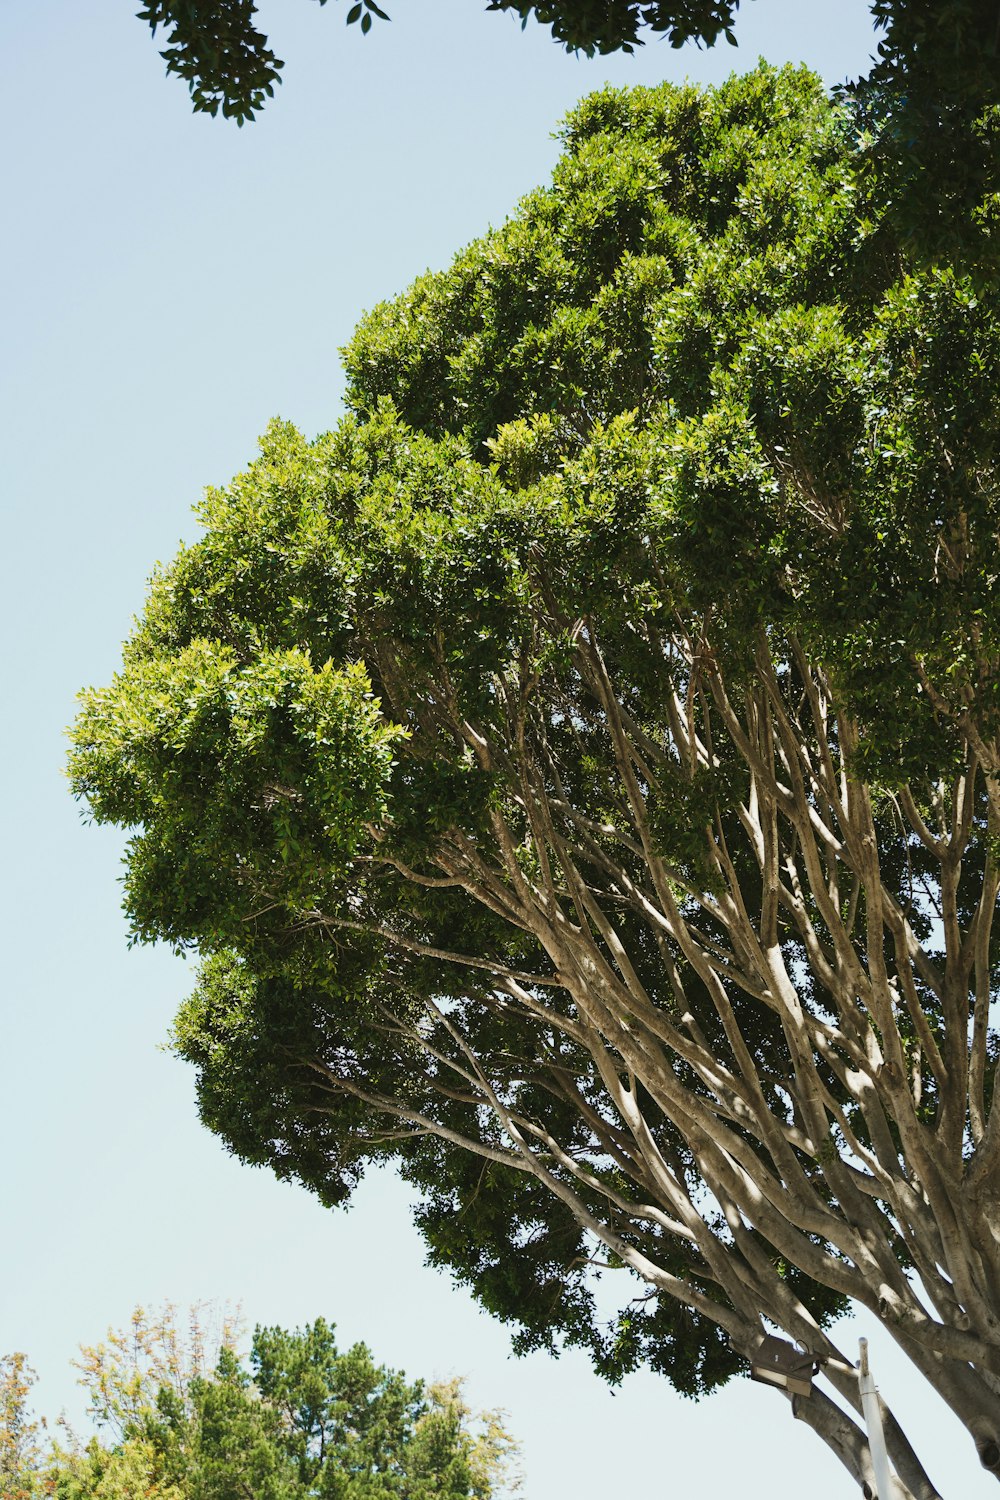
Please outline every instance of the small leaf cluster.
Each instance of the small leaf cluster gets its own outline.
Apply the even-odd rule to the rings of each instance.
[[[235,119],[238,126],[254,119],[256,113],[274,92],[283,65],[254,23],[256,6],[253,0],[148,0],[136,16],[147,23],[154,35],[160,27],[169,28],[168,47],[161,53],[169,73],[180,77],[187,83],[194,111]]]
[[[609,0],[576,0],[572,5],[563,0],[491,0],[486,10],[512,11],[521,17],[523,28],[532,17],[551,29],[553,37],[569,51],[591,56],[619,51],[631,53],[644,43],[643,31],[647,29],[656,35],[665,35],[671,46],[677,48],[692,40],[711,47],[722,34],[730,45],[737,45],[732,29],[740,0]]]
[[[154,36],[159,28],[168,29],[168,46],[161,53],[169,73],[186,81],[194,112],[233,119],[239,127],[253,119],[280,82],[284,65],[255,23],[256,0],[146,0],[136,17],[146,22]],[[359,22],[362,35],[370,32],[374,17],[388,21],[389,15],[373,0],[358,0],[347,10],[347,24]]]

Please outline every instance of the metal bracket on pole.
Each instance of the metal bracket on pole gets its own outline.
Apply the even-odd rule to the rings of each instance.
[[[877,1491],[877,1500],[893,1500],[893,1490],[876,1386],[869,1368],[867,1339],[862,1337],[859,1341],[860,1356],[858,1374],[858,1382]]]

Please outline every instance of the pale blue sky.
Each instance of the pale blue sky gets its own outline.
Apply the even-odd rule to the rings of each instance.
[[[713,81],[757,58],[806,60],[832,82],[865,69],[875,40],[861,0],[756,0],[743,6],[739,52],[647,47],[636,57],[591,62],[565,56],[540,29],[482,13],[480,0],[397,0],[367,39],[343,27],[343,6],[272,0],[262,12],[286,67],[284,88],[253,127],[192,117],[182,84],[168,79],[130,0],[4,0],[0,12],[0,112],[4,153],[2,428],[7,679],[3,775],[8,791],[0,1138],[3,1142],[0,1349],[25,1348],[40,1372],[46,1409],[77,1405],[69,1357],[140,1302],[239,1299],[250,1320],[299,1324],[322,1313],[410,1374],[465,1373],[480,1404],[506,1406],[525,1445],[527,1500],[588,1500],[641,1487],[645,1495],[846,1496],[845,1475],[770,1391],[743,1382],[695,1407],[657,1379],[636,1376],[612,1396],[579,1358],[511,1360],[506,1333],[423,1261],[399,1188],[388,1178],[371,1179],[348,1214],[325,1213],[303,1192],[235,1163],[197,1121],[190,1073],[157,1048],[190,978],[185,964],[162,951],[127,951],[116,886],[121,843],[113,833],[85,828],[62,783],[63,732],[80,685],[107,680],[152,565],[194,532],[189,510],[205,483],[224,481],[246,463],[268,418],[281,413],[312,434],[337,420],[342,387],[338,353],[361,312],[505,217],[521,194],[546,177],[557,154],[550,132],[579,96],[604,82]],[[987,1494],[970,1445],[923,1397],[879,1332],[872,1355],[884,1388],[927,1446],[936,1480],[950,1496]]]

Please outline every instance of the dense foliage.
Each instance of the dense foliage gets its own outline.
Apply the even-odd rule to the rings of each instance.
[[[139,1500],[367,1500],[486,1500],[497,1493],[515,1447],[494,1412],[474,1418],[456,1381],[429,1387],[375,1363],[363,1343],[339,1352],[332,1327],[321,1319],[301,1331],[257,1327],[247,1362],[238,1355],[228,1329],[210,1367],[196,1309],[190,1333],[183,1333],[171,1308],[157,1319],[137,1308],[128,1330],[110,1334],[107,1342],[83,1349],[80,1367],[98,1432],[91,1440],[41,1443],[26,1404],[32,1378],[19,1354],[0,1361],[0,1391],[8,1392],[0,1409],[0,1469],[4,1500]]]
[[[877,25],[886,29],[873,70],[846,91],[854,103],[864,145],[864,171],[882,207],[904,236],[908,252],[927,260],[943,259],[995,280],[998,268],[996,245],[1000,213],[1000,12],[991,0],[874,0],[872,9]]]
[[[513,219],[364,320],[347,352],[351,416],[314,443],[275,423],[249,471],[204,501],[204,535],[159,576],[113,685],[86,695],[76,734],[74,781],[96,818],[132,827],[125,898],[137,937],[199,948],[202,980],[176,1022],[176,1048],[196,1066],[202,1117],[240,1154],[341,1202],[369,1160],[392,1158],[423,1196],[417,1216],[431,1251],[531,1345],[576,1342],[611,1380],[644,1362],[693,1395],[729,1379],[774,1325],[807,1344],[848,1403],[857,1387],[827,1328],[851,1298],[871,1309],[966,1423],[985,1463],[999,1467],[996,1040],[990,1030],[1000,797],[997,540],[1000,343],[996,294],[946,266],[912,266],[858,176],[855,122],[806,72],[762,69],[717,89],[604,90],[573,112],[552,186],[528,196]],[[799,1409],[859,1479],[871,1477],[859,1427],[818,1389]],[[895,1427],[890,1449],[906,1495],[938,1494]]]

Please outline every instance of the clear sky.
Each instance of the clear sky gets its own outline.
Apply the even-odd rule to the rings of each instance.
[[[636,57],[592,62],[565,56],[540,28],[482,12],[481,0],[393,0],[393,24],[345,31],[344,4],[271,0],[263,22],[287,63],[284,85],[257,123],[244,129],[191,114],[182,83],[164,78],[162,62],[128,0],[4,0],[0,8],[0,125],[5,144],[0,278],[4,299],[0,409],[4,534],[6,834],[0,1112],[0,1350],[26,1349],[41,1375],[40,1405],[79,1407],[69,1361],[79,1340],[93,1341],[140,1303],[240,1300],[250,1320],[298,1325],[321,1314],[412,1375],[466,1373],[476,1402],[506,1407],[525,1448],[526,1500],[595,1500],[623,1489],[651,1496],[846,1496],[850,1481],[774,1393],[743,1381],[696,1407],[658,1380],[636,1375],[614,1396],[578,1357],[511,1359],[507,1333],[424,1261],[400,1188],[388,1177],[371,1178],[348,1214],[323,1212],[305,1193],[236,1163],[197,1122],[190,1073],[159,1048],[191,972],[166,951],[128,950],[118,902],[120,839],[83,825],[62,781],[63,735],[78,687],[108,679],[152,566],[195,532],[190,510],[204,484],[223,482],[251,458],[257,434],[278,413],[312,433],[330,427],[342,409],[338,351],[361,313],[507,215],[521,194],[548,176],[558,150],[550,134],[577,97],[605,82],[714,81],[757,60],[806,60],[832,82],[865,70],[875,38],[862,0],[751,0],[742,7],[739,50],[677,51],[654,41]],[[923,1443],[935,1482],[951,1497],[988,1493],[969,1441],[917,1388],[881,1331],[873,1332],[873,1363],[886,1393]]]

